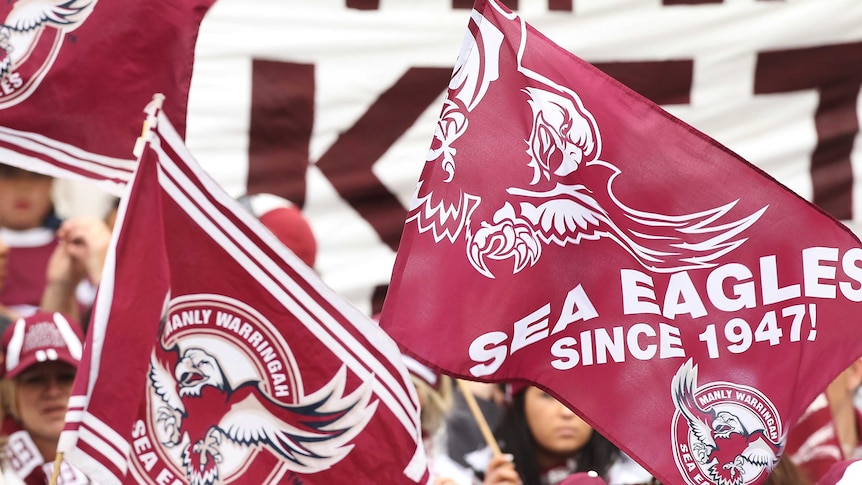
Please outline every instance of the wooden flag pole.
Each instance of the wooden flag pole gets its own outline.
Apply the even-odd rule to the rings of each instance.
[[[57,485],[60,470],[63,459],[63,452],[57,452],[53,469],[49,485]]]
[[[165,97],[162,93],[155,93],[150,103],[146,106],[144,110],[147,114],[142,127],[142,132],[141,136],[137,138],[133,150],[133,155],[136,157],[140,157],[143,151],[143,148],[147,141],[147,135],[150,128],[149,124],[151,116],[154,116],[156,112],[162,108]]]
[[[498,444],[484,416],[475,399],[472,389],[470,389],[468,381],[457,379],[459,387],[487,444],[492,451],[495,457],[502,454]]]

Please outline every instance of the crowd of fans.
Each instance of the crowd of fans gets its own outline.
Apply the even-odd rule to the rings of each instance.
[[[101,214],[60,219],[54,211],[51,177],[0,164],[0,325],[3,360],[0,384],[0,408],[3,481],[7,483],[50,483],[57,447],[91,309],[110,241],[117,204]],[[538,388],[521,384],[466,383],[456,389],[452,381],[405,355],[404,359],[419,395],[423,436],[435,485],[491,485],[514,484],[539,485],[657,485],[651,474],[554,397]],[[835,379],[813,403],[789,436],[787,450],[768,480],[769,485],[798,485],[835,484],[862,456],[862,416],[859,405],[862,358]],[[297,207],[274,196],[247,196],[239,200],[307,264],[313,267],[317,248],[311,228]],[[63,461],[58,474],[60,484],[81,484],[93,482]],[[480,428],[486,422],[493,430],[493,441],[489,441]]]

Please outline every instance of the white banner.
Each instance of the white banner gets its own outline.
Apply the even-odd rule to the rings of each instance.
[[[448,80],[471,13],[460,0],[218,0],[202,22],[189,101],[187,143],[195,157],[233,195],[270,191],[302,205],[318,240],[317,270],[329,285],[369,314],[377,310],[390,275],[404,218],[429,147]],[[578,56],[594,64],[757,165],[797,193],[841,219],[862,218],[862,198],[854,179],[862,161],[862,142],[859,138],[860,87],[862,76],[862,1],[849,0],[513,0],[505,2],[544,34]]]

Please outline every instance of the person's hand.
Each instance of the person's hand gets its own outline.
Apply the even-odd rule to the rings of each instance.
[[[46,284],[43,290],[40,306],[42,310],[50,312],[57,311],[75,319],[79,318],[79,311],[75,294],[77,286],[83,279],[86,273],[82,264],[71,256],[68,250],[68,244],[60,240],[49,259],[46,269]]]
[[[514,466],[513,460],[513,456],[509,454],[502,454],[493,457],[488,466],[483,485],[517,485],[521,484],[520,478]]]
[[[46,268],[46,286],[62,287],[73,291],[79,282],[85,277],[86,273],[84,266],[71,255],[69,251],[69,245],[65,241],[60,240],[49,259]]]
[[[103,265],[111,239],[111,232],[107,224],[100,219],[91,217],[80,217],[66,220],[57,231],[57,235],[70,257],[81,264],[85,271],[86,277],[92,284],[97,286],[100,282]]]

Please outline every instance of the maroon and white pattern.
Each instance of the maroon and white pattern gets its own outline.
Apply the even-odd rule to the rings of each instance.
[[[824,385],[862,353],[857,321],[851,317],[862,298],[862,247],[848,229],[728,149],[556,45],[495,0],[477,3],[400,243],[380,323],[413,357],[454,376],[491,381],[521,380],[535,383],[564,401],[665,483],[749,485],[762,484],[782,453],[788,430]]]
[[[671,214],[654,213],[630,207],[616,196],[613,181],[626,176],[613,162],[601,159],[602,137],[597,123],[576,92],[551,80],[522,64],[522,53],[527,37],[522,34],[517,57],[517,71],[524,76],[525,101],[532,115],[523,163],[532,170],[511,171],[509,177],[496,177],[485,180],[484,193],[509,194],[493,208],[493,214],[475,221],[474,213],[483,202],[483,198],[462,190],[455,159],[459,139],[470,129],[469,112],[477,107],[491,84],[499,78],[502,31],[474,16],[455,71],[426,163],[440,164],[440,170],[424,170],[407,222],[415,221],[420,232],[430,230],[438,242],[445,236],[452,242],[462,233],[467,240],[467,254],[470,264],[482,275],[494,279],[494,272],[488,265],[495,261],[510,261],[514,274],[537,263],[548,245],[567,246],[605,238],[614,241],[635,257],[641,265],[652,271],[671,272],[715,266],[714,260],[742,245],[746,241],[745,232],[767,209],[763,207],[736,220],[725,217],[737,203],[733,200],[695,213]],[[568,182],[575,170],[607,172],[607,182],[596,186]],[[442,184],[426,177],[442,177]]]
[[[131,151],[141,131],[140,110],[156,92],[166,93],[165,109],[178,123],[180,133],[184,133],[186,108],[197,32],[202,17],[215,0],[183,0],[179,2],[132,3],[109,0],[34,1],[14,0],[0,5],[0,159],[5,163],[54,176],[95,181],[105,190],[119,195],[132,175],[135,161]]]
[[[202,22],[189,101],[187,144],[200,162],[230,194],[273,193],[296,202],[321,238],[315,267],[329,285],[368,314],[379,313],[407,212],[441,112],[440,100],[444,95],[472,8],[473,0],[434,0],[409,3],[373,0],[320,1],[296,0],[284,5],[265,0],[218,0]],[[855,0],[709,0],[663,1],[650,0],[504,0],[506,4],[559,45],[596,66],[736,152],[808,200],[812,200],[841,220],[859,218],[862,196],[859,182],[862,143],[858,141],[860,80],[855,66],[862,56],[862,4]],[[614,135],[600,122],[602,138],[610,141]],[[495,45],[484,30],[482,50]],[[616,182],[636,176],[628,170]],[[344,56],[344,46],[350,45],[351,56]],[[410,28],[403,28],[408,9]],[[470,98],[459,99],[469,110]]]
[[[153,126],[135,178],[120,209],[118,224],[94,314],[61,442],[69,460],[101,483],[300,483],[335,483],[365,481],[388,483],[427,483],[428,474],[419,425],[418,401],[396,345],[377,325],[322,284],[318,277],[197,166],[174,129],[161,112],[148,123]],[[128,405],[116,406],[117,398]]]

